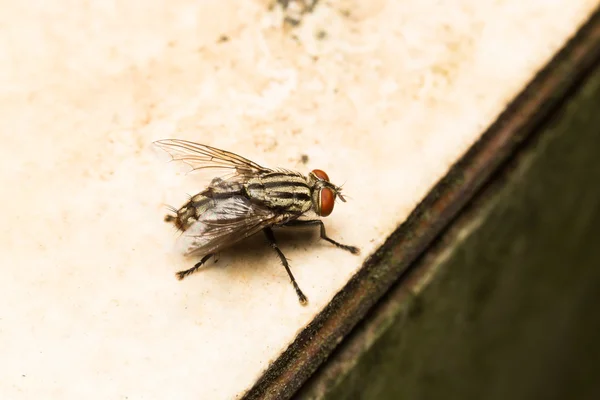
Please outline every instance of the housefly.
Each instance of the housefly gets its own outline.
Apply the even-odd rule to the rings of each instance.
[[[340,187],[330,182],[328,175],[318,168],[305,175],[291,170],[266,168],[237,154],[205,145],[183,140],[167,139],[157,141],[155,145],[170,154],[173,160],[187,163],[193,170],[219,169],[228,171],[224,176],[214,178],[204,190],[193,196],[178,210],[173,209],[174,215],[167,215],[164,220],[171,223],[182,233],[179,241],[185,255],[201,257],[199,261],[191,268],[176,273],[180,280],[193,273],[218,252],[243,239],[262,231],[284,266],[301,304],[307,304],[307,299],[296,282],[285,256],[277,244],[272,227],[319,226],[320,237],[339,248],[354,254],[360,253],[357,247],[342,244],[328,237],[322,219],[305,219],[307,215],[312,213],[324,218],[332,213],[336,197],[345,202]]]

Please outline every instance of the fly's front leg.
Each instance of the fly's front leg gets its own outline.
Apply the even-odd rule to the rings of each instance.
[[[325,240],[331,243],[337,247],[348,251],[353,254],[359,254],[360,250],[358,247],[347,245],[342,244],[332,239],[327,236],[324,224],[321,220],[316,219],[314,220],[293,220],[281,225],[287,227],[309,226],[320,225],[320,237]]]
[[[187,276],[193,273],[201,267],[209,258],[213,256],[213,254],[208,254],[204,256],[203,255],[202,259],[191,268],[186,270],[180,271],[176,273],[177,278],[180,280],[184,279]]]
[[[306,297],[301,290],[298,285],[290,269],[286,258],[282,252],[279,248],[275,240],[273,232],[271,228],[266,228],[263,230],[271,247],[275,250],[278,255],[290,278],[293,286],[302,305],[306,305],[308,301]]]

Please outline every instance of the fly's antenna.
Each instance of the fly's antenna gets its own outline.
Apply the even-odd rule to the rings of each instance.
[[[338,186],[335,187],[336,195],[336,200],[339,198],[342,202],[346,202],[346,198],[351,199],[352,199],[351,197],[345,194],[343,195],[341,194],[344,184],[345,186],[346,181],[344,181],[344,182],[342,185]]]
[[[353,200],[353,197],[349,195],[345,194],[344,194],[342,198],[342,195],[338,194],[337,198],[338,196],[342,202],[346,202],[346,199]]]

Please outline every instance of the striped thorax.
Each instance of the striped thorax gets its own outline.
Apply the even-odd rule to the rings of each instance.
[[[253,201],[263,204],[268,207],[293,214],[301,214],[308,211],[312,208],[312,191],[310,187],[307,178],[299,174],[284,172],[271,172],[255,178],[250,179],[245,186],[246,195]]]

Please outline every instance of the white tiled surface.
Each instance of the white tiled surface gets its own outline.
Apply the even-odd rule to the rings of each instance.
[[[599,1],[567,0],[344,1],[321,2],[293,39],[276,25],[280,14],[266,12],[266,1],[72,1],[20,2],[0,0],[0,180],[3,221],[0,227],[0,397],[7,399],[227,399],[243,392],[355,272],[366,255],[376,248],[533,75],[580,25]],[[326,223],[331,237],[362,247],[363,255],[357,258],[316,240],[316,236],[286,234],[279,239],[311,304],[301,308],[282,267],[260,236],[222,256],[218,264],[179,283],[172,273],[194,264],[171,251],[177,234],[163,222],[164,203],[179,206],[187,194],[199,191],[205,181],[196,175],[183,175],[149,147],[150,141],[168,137],[185,138],[232,150],[264,164],[304,170],[323,168],[336,183],[343,183],[350,202],[338,204]],[[222,33],[231,37],[227,43],[216,43]],[[301,153],[309,156],[308,166],[300,164]],[[315,38],[320,30],[327,32],[324,40]]]

